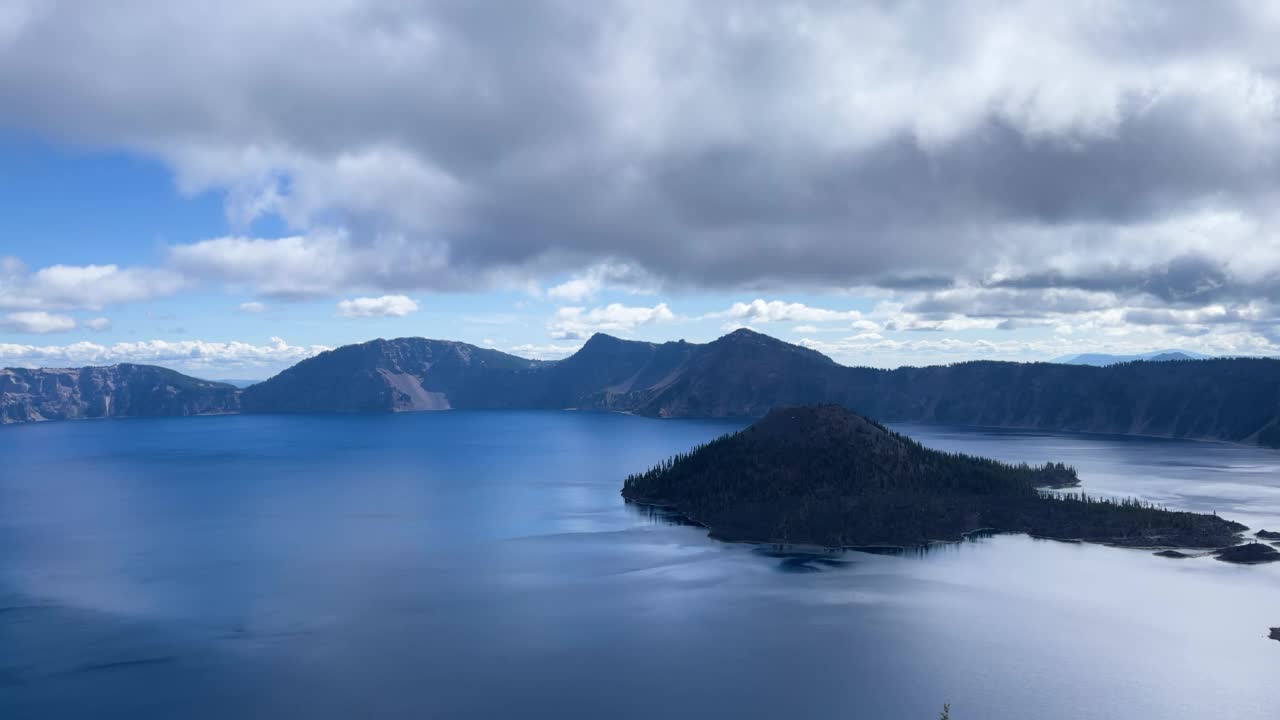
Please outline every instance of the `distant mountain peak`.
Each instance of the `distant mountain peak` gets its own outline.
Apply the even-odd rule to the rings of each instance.
[[[1212,359],[1209,355],[1178,349],[1164,349],[1145,353],[1124,355],[1101,353],[1083,353],[1066,355],[1055,358],[1050,362],[1065,364],[1101,366],[1105,366],[1136,361],[1166,362],[1171,361]]]
[[[589,337],[582,347],[584,349],[591,347],[607,346],[628,343],[637,341],[628,340],[605,333],[601,332],[596,332]]]
[[[719,340],[745,340],[743,339],[770,341],[770,342],[783,343],[784,341],[746,327],[742,327],[734,330],[722,336]]]

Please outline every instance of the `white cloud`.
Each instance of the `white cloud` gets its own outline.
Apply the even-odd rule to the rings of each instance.
[[[267,309],[267,307],[264,303],[255,301],[249,301],[239,304],[237,310],[242,313],[257,314],[264,313]]]
[[[217,279],[248,286],[265,295],[302,297],[329,295],[347,283],[346,276],[350,268],[343,253],[344,239],[340,234],[321,233],[311,236],[294,236],[275,239],[236,237],[222,237],[169,248],[169,261],[179,270],[195,277]]]
[[[87,328],[96,332],[100,332],[108,330],[111,328],[111,321],[105,317],[98,317],[86,321],[82,324]]]
[[[388,295],[379,297],[364,297],[342,300],[336,305],[339,317],[352,318],[395,317],[403,317],[419,309],[417,302],[404,295]]]
[[[635,294],[651,294],[657,291],[658,282],[634,266],[624,263],[598,263],[561,284],[549,288],[546,292],[548,298],[555,301],[578,302],[591,299],[602,290],[609,288],[616,288]]]
[[[458,287],[450,274],[442,246],[428,242],[416,242],[397,234],[378,235],[367,242],[357,243],[343,230],[318,230],[307,234],[276,238],[226,236],[168,248],[168,262],[175,269],[194,279],[217,280],[235,288],[247,288],[260,295],[296,299],[328,296],[359,288]]]
[[[155,364],[193,371],[212,369],[248,369],[286,366],[329,349],[324,346],[294,346],[274,336],[268,344],[260,345],[238,341],[218,342],[195,340],[173,342],[162,340],[117,343],[106,345],[83,341],[65,345],[31,345],[0,343],[0,366],[33,367],[72,367],[122,363]]]
[[[824,323],[861,321],[864,315],[856,310],[840,311],[808,306],[800,303],[789,303],[778,300],[755,299],[749,303],[739,302],[733,304],[729,309],[708,315],[713,318],[729,318],[745,323],[797,322],[801,323]]]
[[[0,308],[27,310],[76,309],[100,309],[109,305],[147,300],[174,294],[188,284],[182,276],[170,270],[149,268],[122,268],[114,264],[77,266],[67,265],[54,265],[31,272],[15,257],[0,258]]]
[[[662,322],[674,321],[676,317],[664,302],[651,307],[632,307],[614,303],[606,306],[589,309],[581,307],[566,307],[558,309],[553,318],[548,324],[548,329],[552,338],[558,340],[571,340],[584,339],[596,332],[614,332],[627,333],[641,326]]]
[[[529,359],[546,360],[562,359],[578,351],[582,345],[561,345],[553,344],[523,344],[510,347],[507,351],[512,354]]]
[[[9,313],[0,317],[0,328],[12,332],[34,334],[44,334],[71,331],[76,328],[76,321],[70,316],[58,314],[53,314],[43,311],[24,311]]]

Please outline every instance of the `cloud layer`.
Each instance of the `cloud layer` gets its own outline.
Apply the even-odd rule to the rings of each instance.
[[[454,3],[333,0],[177,3],[164,13],[142,0],[102,3],[16,1],[0,22],[0,122],[83,143],[146,153],[170,165],[183,192],[222,191],[235,235],[177,244],[160,269],[55,266],[31,273],[11,263],[0,283],[0,308],[23,312],[89,308],[168,294],[201,279],[281,298],[485,288],[569,275],[546,292],[552,300],[581,306],[607,287],[691,289],[869,289],[893,297],[907,315],[889,329],[1086,327],[1090,322],[1274,335],[1280,291],[1280,13],[1267,3],[1052,2],[750,2],[746,0]],[[551,322],[552,337],[575,338],[591,328],[631,329],[663,317],[658,308],[589,311],[575,306]],[[815,322],[785,308],[748,308],[728,322]],[[262,217],[279,218],[291,231],[282,237],[256,237],[248,230]]]

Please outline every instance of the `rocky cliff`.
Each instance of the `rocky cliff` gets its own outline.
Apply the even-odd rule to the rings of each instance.
[[[0,424],[65,419],[152,416],[174,416],[238,412],[239,408],[239,391],[231,385],[200,380],[161,367],[129,364],[69,369],[0,369]]]

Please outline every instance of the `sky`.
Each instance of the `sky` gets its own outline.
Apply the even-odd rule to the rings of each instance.
[[[324,349],[379,337],[419,336],[460,340],[533,358],[563,358],[596,331],[633,339],[706,341],[743,326],[822,351],[844,364],[889,367],[980,359],[1043,360],[1079,352],[1131,353],[1174,347],[1218,355],[1280,355],[1280,4],[1255,2],[1171,3],[1162,1],[1012,2],[629,0],[487,2],[386,0],[150,1],[0,0],[0,366],[155,363],[210,378],[261,379]]]

